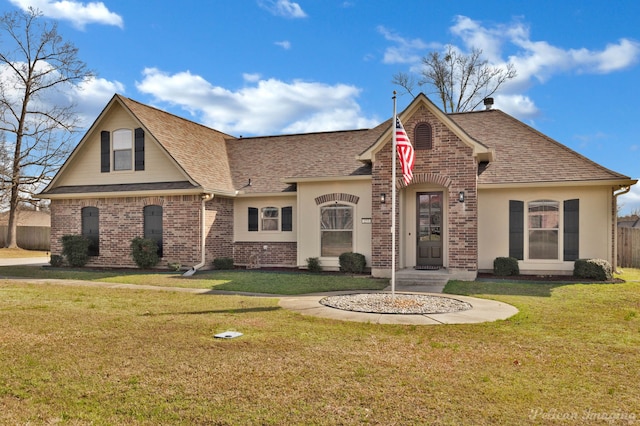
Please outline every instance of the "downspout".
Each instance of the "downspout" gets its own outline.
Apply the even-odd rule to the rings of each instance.
[[[612,268],[615,273],[618,273],[617,266],[618,266],[617,261],[618,248],[617,239],[618,230],[617,227],[617,214],[618,196],[623,195],[627,193],[632,189],[630,185],[618,189],[621,191],[617,192],[614,189],[613,195],[615,202],[614,222],[613,223],[614,227],[613,234],[613,263]]]
[[[206,243],[205,220],[205,214],[206,212],[205,203],[209,200],[213,198],[213,193],[206,193],[201,195],[201,224],[200,229],[201,237],[201,262],[193,266],[182,275],[186,277],[194,275],[197,270],[203,267],[206,263],[206,249],[205,247]]]

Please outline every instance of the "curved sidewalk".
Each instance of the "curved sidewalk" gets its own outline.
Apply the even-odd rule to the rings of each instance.
[[[518,309],[505,303],[493,300],[476,298],[472,297],[437,293],[411,292],[396,292],[400,294],[418,294],[452,298],[471,304],[473,309],[451,313],[431,314],[387,314],[367,313],[348,311],[325,306],[320,303],[321,299],[329,295],[350,294],[355,292],[350,292],[336,292],[310,295],[290,296],[280,296],[279,305],[284,308],[301,314],[337,320],[383,324],[431,325],[444,324],[464,324],[488,322],[506,319],[518,313]]]

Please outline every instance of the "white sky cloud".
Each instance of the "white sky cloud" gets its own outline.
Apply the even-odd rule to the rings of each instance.
[[[100,24],[117,26],[123,29],[124,23],[122,17],[108,9],[103,2],[94,2],[84,3],[75,1],[63,0],[8,0],[14,5],[26,11],[30,7],[39,10],[46,16],[50,18],[64,20],[71,22],[74,26],[80,29],[84,29],[87,24],[95,23]]]
[[[354,86],[342,84],[331,85],[323,83],[295,80],[291,82],[285,82],[275,79],[244,80],[250,85],[234,91],[214,85],[199,76],[186,71],[173,74],[169,74],[155,68],[146,68],[143,73],[143,79],[135,85],[139,91],[153,96],[156,103],[165,103],[181,107],[204,124],[227,133],[238,135],[265,135],[281,133],[301,133],[319,131],[341,130],[352,128],[367,128],[378,124],[379,120],[364,117],[356,100],[360,93],[360,89]]]
[[[288,50],[291,48],[291,44],[290,41],[284,40],[285,41],[280,41],[274,43],[286,50]]]
[[[640,182],[637,184],[632,186],[630,192],[626,194],[619,196],[618,201],[618,205],[622,207],[619,215],[625,215],[629,214],[633,212],[640,212]],[[635,179],[640,179],[640,178],[636,177]]]
[[[388,48],[385,51],[383,59],[383,63],[390,64],[394,64],[398,63],[403,64],[414,64],[419,62],[424,55],[424,50],[431,48],[436,48],[440,47],[440,44],[428,44],[418,38],[414,39],[407,39],[389,30],[383,26],[378,26],[377,29],[379,33],[383,35],[385,39],[394,43],[395,45]]]
[[[277,16],[282,16],[288,18],[303,18],[307,16],[298,3],[287,0],[258,0],[258,5],[273,14]]]
[[[623,38],[600,49],[576,48],[566,48],[552,45],[548,42],[533,40],[528,26],[521,22],[515,21],[509,24],[496,24],[489,26],[465,16],[457,16],[450,28],[451,33],[461,40],[461,46],[453,46],[466,53],[474,48],[482,49],[484,58],[493,66],[503,66],[509,62],[515,65],[517,76],[503,85],[499,94],[495,96],[496,100],[496,107],[522,119],[531,119],[539,113],[533,101],[524,94],[532,85],[546,82],[555,75],[563,73],[589,74],[606,74],[626,69],[636,64],[640,59],[640,43],[629,39]],[[408,64],[411,71],[419,73],[421,58],[428,54],[428,49],[436,49],[442,47],[417,39],[409,40],[383,27],[379,27],[378,31],[393,44],[385,50],[383,62],[390,64]],[[504,51],[513,52],[509,54]]]

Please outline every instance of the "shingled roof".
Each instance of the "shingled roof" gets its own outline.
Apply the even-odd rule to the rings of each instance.
[[[385,123],[372,129],[261,137],[227,140],[227,148],[234,186],[245,193],[280,192],[292,190],[291,185],[285,182],[306,179],[337,178],[349,176],[371,175],[371,169],[369,165],[356,160],[356,156],[371,145],[385,129]]]
[[[325,180],[372,175],[371,164],[362,154],[384,142],[385,132],[390,132],[390,119],[371,129],[245,138],[237,138],[120,95],[115,95],[109,105],[119,101],[160,144],[189,178],[191,182],[176,182],[182,188],[191,188],[231,196],[237,193],[277,193],[295,191],[293,183],[305,180]],[[603,167],[499,110],[490,110],[440,115],[442,120],[449,120],[477,145],[492,152],[491,161],[480,165],[479,184],[533,184],[605,181],[621,181],[628,186],[630,178]],[[167,189],[172,183],[161,183],[141,186],[133,182],[128,185],[112,185],[47,188],[44,193],[55,194],[98,192],[123,192]],[[430,101],[423,95],[412,103]]]
[[[226,134],[166,112],[138,102],[120,95],[115,95],[122,103],[144,126],[193,181],[201,185],[205,191],[215,191],[232,194],[235,190],[232,183],[226,147],[226,139],[233,138]]]
[[[629,177],[610,170],[596,163],[501,111],[496,109],[451,114],[447,115],[472,137],[495,150],[495,159],[480,171],[479,184],[539,183],[611,180],[629,180]]]

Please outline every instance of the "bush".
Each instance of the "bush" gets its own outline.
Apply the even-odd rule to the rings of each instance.
[[[494,274],[498,276],[508,276],[519,275],[520,273],[517,259],[512,257],[499,257],[494,260]]]
[[[608,281],[613,278],[611,265],[608,261],[601,259],[579,259],[575,261],[573,275],[578,278],[590,279],[602,281]]]
[[[340,254],[339,259],[340,271],[350,273],[354,273],[358,274],[363,273],[365,268],[366,262],[365,256],[359,253],[347,252]]]
[[[85,266],[89,259],[88,250],[90,242],[88,239],[80,235],[64,235],[61,239],[63,248],[61,254],[65,257],[68,264],[73,267],[81,267]]]
[[[59,255],[51,255],[50,260],[49,262],[52,267],[60,267],[63,265],[64,261],[64,260],[63,256]]]
[[[160,259],[158,255],[158,245],[156,241],[152,239],[136,237],[131,242],[131,254],[134,261],[140,268],[147,269],[157,265]]]
[[[319,258],[317,257],[311,257],[306,259],[307,265],[308,270],[311,272],[318,273],[322,271],[322,267],[320,264]]]
[[[213,265],[214,269],[219,270],[229,270],[234,269],[234,261],[232,258],[226,257],[221,257],[219,258],[215,258],[213,261]]]

